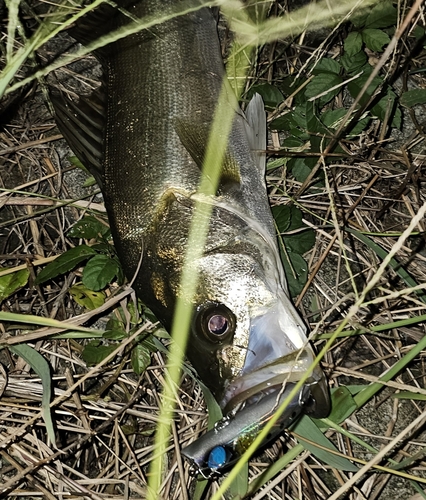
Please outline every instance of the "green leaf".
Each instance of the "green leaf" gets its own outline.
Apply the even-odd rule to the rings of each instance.
[[[340,124],[342,118],[346,115],[347,111],[344,107],[332,110],[326,110],[321,116],[321,120],[323,124],[327,127],[332,129],[336,129]]]
[[[419,104],[426,104],[426,89],[413,89],[415,90],[410,90],[402,94],[400,100],[401,105],[408,107],[412,107]]]
[[[95,256],[89,260],[84,269],[82,279],[84,285],[91,290],[98,291],[106,287],[118,273],[118,269],[117,262],[112,258],[107,255],[102,254]]]
[[[366,29],[362,31],[362,38],[368,48],[373,51],[378,52],[382,51],[383,46],[390,43],[390,38],[386,33],[381,30],[377,29]]]
[[[90,239],[102,237],[109,233],[109,229],[107,225],[104,224],[96,218],[92,216],[87,216],[82,219],[74,224],[68,232],[68,236],[77,238]]]
[[[97,183],[96,179],[92,176],[90,176],[84,181],[83,186],[83,187],[88,188],[86,187],[91,187],[97,184]]]
[[[37,285],[70,271],[76,267],[77,265],[86,260],[91,256],[96,254],[95,250],[86,245],[80,245],[65,252],[52,262],[47,265],[39,274],[35,281]]]
[[[102,338],[110,340],[120,340],[124,339],[127,335],[125,331],[121,330],[107,329],[102,336]]]
[[[332,410],[330,415],[328,418],[333,421],[340,424],[342,422],[351,415],[357,409],[357,405],[354,400],[352,395],[348,388],[344,386],[342,386],[332,391]]]
[[[345,458],[331,453],[333,451],[340,453],[333,443],[327,438],[324,435],[314,422],[310,418],[305,415],[297,422],[293,429],[300,437],[297,438],[302,445],[320,460],[333,468],[340,470],[354,472],[358,471],[358,467]],[[319,444],[322,448],[318,448],[315,444]],[[305,441],[302,436],[308,440],[310,441]],[[327,448],[330,452],[323,449],[323,448]]]
[[[299,138],[294,136],[295,135],[290,135],[290,136],[283,140],[282,143],[282,147],[285,149],[291,149],[300,150],[300,148],[304,145],[306,141],[304,141]],[[291,132],[295,133],[294,128]]]
[[[288,130],[295,128],[299,128],[303,131],[306,131],[307,126],[306,121],[306,116],[305,103],[296,107],[292,112],[285,115],[289,121],[289,126]]]
[[[36,374],[40,377],[43,389],[42,402],[43,419],[45,423],[48,436],[54,446],[56,446],[56,441],[50,406],[50,402],[52,393],[51,384],[51,375],[49,365],[43,356],[33,348],[26,344],[22,344],[18,345],[8,346],[9,350],[22,358],[25,362],[29,364]]]
[[[89,175],[90,175],[89,171],[87,169],[83,164],[77,157],[78,156],[70,156],[68,159],[71,164],[76,167],[82,170]]]
[[[362,51],[361,51],[352,56],[352,55],[346,53],[341,57],[340,61],[347,73],[354,74],[358,73],[361,69],[367,65],[367,55]]]
[[[132,368],[136,375],[140,375],[146,370],[151,363],[151,355],[150,351],[147,347],[140,343],[135,346],[132,351],[131,356],[131,362]]]
[[[412,392],[410,391],[401,391],[401,392],[393,394],[391,398],[398,399],[406,399],[413,400],[426,401],[426,395]]]
[[[365,93],[361,96],[360,101],[361,106],[365,105],[380,86],[384,83],[382,78],[376,76],[369,85]],[[348,90],[353,98],[357,98],[368,78],[368,75],[362,75],[356,79],[349,82],[347,86]]]
[[[30,273],[28,269],[23,269],[0,277],[0,302],[4,300],[10,296],[18,290],[27,284]]]
[[[288,166],[296,180],[303,183],[310,174],[312,169],[307,165],[305,158],[292,158],[289,162]]]
[[[284,242],[288,250],[296,253],[303,254],[310,250],[314,246],[316,238],[314,230],[308,228],[296,234],[284,236]]]
[[[306,99],[314,98],[318,96],[319,102],[321,107],[324,105],[340,92],[340,87],[334,89],[330,91],[329,90],[337,85],[341,84],[343,80],[339,75],[332,73],[321,73],[313,78],[313,79],[307,86],[305,90],[305,95]],[[328,92],[326,94],[322,95],[324,92]]]
[[[353,128],[349,131],[347,137],[350,138],[356,137],[356,136],[361,134],[367,127],[371,121],[371,117],[370,116],[366,116],[357,122]]]
[[[349,33],[344,42],[344,48],[345,54],[350,57],[354,56],[362,50],[363,40],[361,35],[358,31]]]
[[[260,94],[263,99],[265,106],[275,109],[284,99],[284,97],[280,90],[276,87],[268,83],[264,83],[262,84],[258,84],[251,87],[247,95],[247,99],[249,99],[256,93]]]
[[[369,13],[365,20],[365,28],[386,28],[395,25],[397,21],[397,10],[393,5],[391,1],[382,1],[376,3],[369,12]]]
[[[93,340],[87,344],[84,348],[82,352],[82,358],[88,366],[92,366],[97,364],[101,362],[110,354],[117,348],[117,344],[107,345],[102,345],[99,340]]]
[[[308,267],[306,262],[300,254],[294,253],[289,251],[285,252],[281,249],[281,257],[290,293],[291,297],[296,297],[302,290],[307,280],[308,274]]]
[[[336,60],[329,58],[321,58],[312,70],[312,74],[317,75],[324,73],[340,74],[342,67]]]
[[[85,287],[83,283],[78,283],[70,288],[69,291],[70,294],[77,303],[81,306],[87,308],[85,309],[93,310],[99,307],[104,304],[106,296],[103,292],[95,291],[89,289]]]
[[[272,213],[279,233],[285,233],[290,226],[291,220],[291,207],[287,205],[276,205],[272,207]]]

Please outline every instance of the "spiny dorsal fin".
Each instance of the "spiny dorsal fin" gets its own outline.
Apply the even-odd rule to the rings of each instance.
[[[247,136],[252,154],[262,176],[265,174],[266,161],[267,133],[266,115],[262,98],[257,92],[250,101],[245,111],[246,121],[244,122]]]
[[[179,118],[176,122],[176,131],[183,145],[187,150],[198,167],[202,170],[207,147],[209,139],[210,130],[208,126],[204,126]],[[219,189],[222,191],[228,190],[230,187],[240,183],[241,179],[239,165],[231,153],[227,151],[224,158],[219,184]]]
[[[83,97],[76,103],[65,97],[62,93],[52,92],[50,97],[55,110],[56,120],[59,129],[70,146],[80,161],[90,172],[95,178],[100,187],[102,187],[103,175],[103,170],[102,166],[103,158],[104,137],[106,106],[106,100],[102,85],[101,88],[96,91],[88,98]]]

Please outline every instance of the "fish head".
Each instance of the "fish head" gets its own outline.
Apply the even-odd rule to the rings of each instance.
[[[248,230],[229,241],[224,245],[206,253],[196,264],[199,277],[199,284],[196,296],[190,339],[187,351],[189,358],[203,381],[213,392],[221,407],[224,414],[234,413],[247,406],[256,404],[264,397],[282,389],[285,384],[298,382],[310,369],[315,357],[306,337],[306,327],[289,298],[277,249],[272,239],[255,230]],[[315,367],[305,384],[311,388],[309,399],[304,398],[305,412],[317,417],[327,416],[329,409],[328,388],[321,370]]]

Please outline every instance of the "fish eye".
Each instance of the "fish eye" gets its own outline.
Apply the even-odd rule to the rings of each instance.
[[[214,342],[223,342],[231,339],[235,330],[235,316],[225,305],[213,302],[209,302],[198,307],[196,313],[194,320],[194,327],[197,332],[201,332],[210,340]]]

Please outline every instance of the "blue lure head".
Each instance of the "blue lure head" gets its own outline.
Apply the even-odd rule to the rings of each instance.
[[[221,469],[227,466],[231,459],[232,455],[228,449],[220,445],[215,447],[211,450],[207,460],[207,464],[208,468],[212,471],[217,471],[215,470]]]

